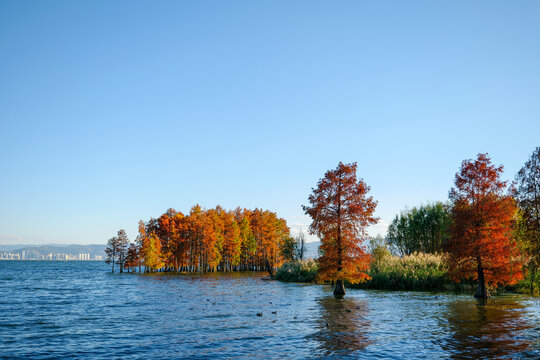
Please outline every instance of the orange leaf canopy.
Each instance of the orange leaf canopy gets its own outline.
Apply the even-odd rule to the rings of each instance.
[[[361,179],[357,180],[356,172],[357,163],[345,164],[340,162],[335,170],[328,171],[308,198],[310,206],[304,206],[304,211],[311,217],[313,221],[310,227],[310,232],[317,235],[321,240],[320,249],[322,253],[319,259],[319,280],[346,280],[352,283],[362,282],[370,278],[364,271],[369,267],[370,259],[363,244],[366,237],[366,228],[370,225],[378,222],[378,218],[373,216],[377,203],[372,197],[366,196],[370,189]]]
[[[455,186],[450,192],[450,198],[453,202],[451,236],[447,245],[447,249],[450,255],[449,260],[450,272],[456,281],[469,278],[477,280],[479,267],[483,270],[485,281],[490,285],[509,284],[514,284],[523,277],[520,252],[516,243],[512,238],[512,227],[517,211],[516,203],[513,197],[503,194],[507,184],[499,179],[504,168],[492,165],[487,154],[479,154],[476,160],[469,160],[463,161],[460,171],[455,176]]]

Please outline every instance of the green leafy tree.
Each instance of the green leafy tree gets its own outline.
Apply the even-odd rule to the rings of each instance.
[[[117,234],[116,251],[118,258],[118,262],[120,271],[122,274],[124,267],[124,263],[127,256],[128,248],[129,244],[129,240],[126,233],[124,229],[120,229]]]
[[[391,256],[391,252],[390,251],[387,242],[380,234],[374,237],[369,240],[368,249],[369,253],[371,254],[373,263],[377,266],[379,266],[380,262],[384,259]]]
[[[284,240],[281,247],[281,254],[285,261],[290,262],[295,261],[296,259],[296,242],[295,238],[292,237],[288,237],[284,239]]]
[[[529,258],[527,263],[528,273],[527,279],[530,281],[531,291],[540,286],[540,147],[537,147],[523,167],[519,170],[514,183],[514,193],[518,202],[519,210],[515,228],[515,235]]]
[[[117,260],[118,239],[117,237],[109,238],[106,248],[105,247],[106,258],[105,262],[112,265],[112,271],[114,274],[115,263]]]
[[[390,244],[402,255],[408,255],[417,252],[432,253],[441,252],[449,235],[449,228],[451,220],[449,207],[440,202],[436,203],[415,207],[410,210],[403,211],[400,215],[395,217],[389,227],[387,237]]]

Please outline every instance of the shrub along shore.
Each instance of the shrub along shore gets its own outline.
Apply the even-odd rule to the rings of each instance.
[[[456,283],[449,278],[445,254],[414,253],[410,255],[399,256],[387,255],[373,260],[367,273],[372,278],[363,283],[345,285],[350,288],[367,289],[420,291],[443,291],[466,292],[474,293],[477,285],[473,279]],[[317,283],[317,274],[318,266],[316,260],[288,262],[282,265],[275,274],[274,279],[286,282]],[[515,286],[500,288],[496,291],[514,291],[538,295],[538,288],[533,288],[525,280]]]

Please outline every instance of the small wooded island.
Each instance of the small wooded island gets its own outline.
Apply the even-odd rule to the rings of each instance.
[[[187,215],[170,209],[158,218],[139,222],[139,234],[131,245],[124,230],[109,240],[106,250],[107,262],[121,271],[193,273],[243,271],[268,271],[271,276],[283,281],[330,282],[334,285],[334,296],[345,296],[345,285],[372,288],[422,290],[455,288],[467,284],[476,284],[475,298],[490,298],[490,289],[511,285],[517,290],[537,294],[540,285],[540,148],[538,146],[511,184],[501,180],[504,167],[493,165],[487,154],[478,154],[476,159],[463,161],[449,194],[449,202],[430,204],[402,212],[390,225],[386,239],[381,237],[369,238],[367,227],[379,221],[374,215],[377,203],[368,193],[370,188],[363,180],[356,177],[357,165],[339,163],[336,169],[328,171],[313,190],[303,211],[313,219],[309,231],[321,240],[318,260],[304,262],[305,238],[303,234],[293,238],[285,220],[268,210],[224,209],[219,206],[213,209],[204,209],[196,204]]]

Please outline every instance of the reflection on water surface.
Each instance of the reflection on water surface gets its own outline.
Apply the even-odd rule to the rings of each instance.
[[[343,300],[334,300],[330,286],[291,284],[262,280],[263,274],[215,274],[182,276],[160,275],[110,274],[106,264],[93,262],[66,262],[0,261],[0,354],[8,358],[52,359],[69,357],[80,358],[119,358],[142,359],[153,358],[193,359],[237,358],[300,359],[321,358],[325,359],[390,358],[402,359],[465,358],[540,358],[540,304],[538,299],[518,295],[497,297],[483,304],[467,295],[351,290]]]
[[[315,333],[309,335],[306,339],[317,341],[322,352],[326,356],[331,356],[340,355],[345,356],[361,350],[365,348],[370,344],[369,335],[370,322],[367,316],[367,304],[365,300],[352,297],[346,297],[343,299],[336,299],[332,296],[327,296],[315,300],[319,306],[319,319]]]
[[[448,327],[449,337],[441,345],[443,349],[449,350],[453,357],[460,358],[495,358],[510,357],[514,354],[525,354],[531,343],[540,336],[540,329],[534,329],[534,319],[528,313],[529,309],[514,296],[503,296],[485,300],[459,300],[448,303],[444,320],[442,324]]]

